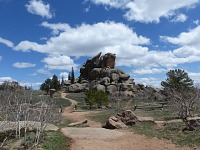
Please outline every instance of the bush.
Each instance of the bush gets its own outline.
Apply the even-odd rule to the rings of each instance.
[[[109,101],[108,97],[106,93],[102,91],[97,91],[94,89],[89,89],[86,93],[86,97],[85,99],[86,103],[90,106],[90,110],[94,104],[95,105],[98,107],[101,107],[102,105],[106,105],[110,102]]]

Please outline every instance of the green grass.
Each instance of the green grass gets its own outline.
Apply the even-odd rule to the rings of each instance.
[[[60,98],[54,98],[54,100],[56,107],[60,108],[58,107],[62,106],[62,108],[63,108],[67,107],[71,105],[71,102],[68,100]]]
[[[69,98],[77,101],[78,102],[77,107],[77,109],[81,110],[79,109],[84,110],[89,109],[89,106],[86,105],[85,98],[85,96],[86,98],[85,93],[67,93],[66,99],[67,98]]]
[[[182,132],[182,130],[185,126],[184,127],[184,123],[174,123],[168,124],[165,126],[161,128],[159,128],[153,123],[148,122],[144,123],[135,123],[137,124],[129,128],[136,133],[144,135],[150,137],[156,137],[160,139],[165,139],[170,140],[174,143],[179,145],[192,147],[196,146],[200,146],[200,141],[199,143],[200,137],[200,130],[189,132]]]
[[[104,124],[108,121],[109,117],[116,115],[115,114],[115,110],[103,110],[105,111],[101,111],[93,115],[89,116],[91,120],[98,122],[101,122],[99,123]]]
[[[47,132],[46,135],[45,143],[43,143],[42,148],[43,146],[44,150],[69,150],[70,148],[70,144],[71,140],[63,135],[62,133],[58,131],[56,132],[50,131],[52,132]]]
[[[161,121],[166,120],[171,120],[176,118],[174,114],[172,114],[169,110],[165,109],[163,110],[157,109],[151,110],[147,110],[135,109],[137,110],[133,112],[138,116],[145,117],[152,117],[156,120],[159,121],[163,120]]]

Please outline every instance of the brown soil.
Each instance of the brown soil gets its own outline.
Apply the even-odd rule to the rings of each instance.
[[[61,129],[62,133],[67,136],[72,138],[73,140],[72,147],[71,145],[71,150],[191,150],[190,148],[186,147],[179,147],[169,141],[155,138],[150,138],[140,135],[134,133],[127,130],[110,130],[102,129],[100,124],[96,122],[92,121],[87,118],[87,115],[97,113],[92,111],[84,112],[79,112],[73,111],[74,106],[76,103],[76,101],[69,99],[72,103],[72,106],[69,107],[65,109],[62,115],[66,117],[68,119],[73,122],[83,121],[83,120],[87,119],[90,127],[86,128],[65,128]],[[67,94],[62,94],[63,99],[66,95]]]

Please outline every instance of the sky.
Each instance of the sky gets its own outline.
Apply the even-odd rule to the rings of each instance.
[[[75,72],[75,76],[78,77],[80,68],[85,61],[100,52],[104,54],[109,52],[116,54],[116,68],[122,69],[127,73],[138,83],[160,87],[160,82],[166,79],[166,73],[172,69],[182,69],[186,71],[190,77],[196,84],[200,83],[200,17],[199,13],[200,7],[200,0],[117,0],[17,0],[0,0],[0,83],[7,81],[17,81],[22,85],[32,86],[37,89],[47,78],[51,78],[55,73],[61,80],[62,76],[66,79],[73,66]]]

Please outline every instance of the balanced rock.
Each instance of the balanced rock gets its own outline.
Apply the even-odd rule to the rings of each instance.
[[[116,116],[113,116],[109,118],[109,119],[103,127],[103,128],[110,129],[115,129],[126,128],[126,126],[120,119],[115,117]]]
[[[105,124],[103,127],[104,128],[111,129],[115,129],[124,128],[128,125],[132,126],[133,125],[138,121],[138,119],[136,115],[130,110],[127,110],[121,113],[117,114],[117,116],[113,116],[109,118],[109,119]]]

